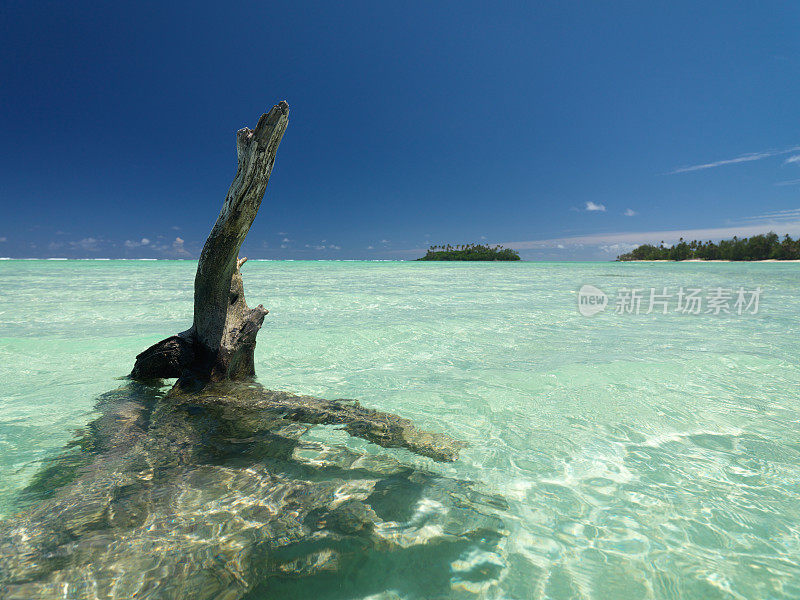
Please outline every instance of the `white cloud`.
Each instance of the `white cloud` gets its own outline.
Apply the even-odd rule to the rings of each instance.
[[[8,241],[6,237],[0,237],[0,243]]]
[[[790,209],[768,212],[761,215],[739,218],[738,221],[747,222],[757,222],[769,224],[773,224],[800,219],[800,208],[793,209]]]
[[[638,246],[638,244],[622,243],[616,243],[614,244],[600,245],[599,248],[602,251],[614,256],[625,253],[629,252]],[[563,248],[563,245],[558,247]]]
[[[143,238],[139,241],[126,240],[123,245],[127,248],[136,248],[142,246],[146,246],[150,244],[150,240],[147,238]]]
[[[80,240],[76,242],[70,242],[70,245],[74,247],[89,251],[94,251],[98,249],[97,247],[100,240],[92,237],[88,237]]]
[[[599,204],[589,201],[585,203],[585,211],[596,211],[605,212],[606,210],[605,205]]]
[[[736,158],[720,160],[713,162],[683,167],[673,170],[668,174],[676,174],[696,171],[728,165],[755,161],[770,157],[782,155],[798,151],[800,147],[794,147],[783,150],[744,154]]]
[[[289,243],[292,241],[288,238],[284,237],[282,240],[283,243]]]
[[[775,155],[772,153],[755,153],[745,155],[732,159],[723,160],[697,165],[679,168],[672,171],[670,174],[675,174],[702,170],[732,164],[755,161]]]
[[[390,243],[390,241],[386,239],[382,239],[381,241],[380,239],[380,243],[386,244]]]
[[[636,215],[638,213],[637,212],[629,208],[628,208],[623,212],[624,216],[626,216],[631,217]]]
[[[796,155],[791,157],[790,157],[785,160],[784,163],[785,164],[800,163],[800,155]]]
[[[375,248],[371,245],[369,246],[365,249],[372,250]]]
[[[783,186],[800,185],[800,179],[793,179],[795,180],[790,180],[778,182],[777,182],[773,185],[779,186]]]
[[[184,240],[180,237],[176,237],[172,244],[172,250],[175,255],[183,257],[188,257],[192,255],[185,249],[184,244]]]
[[[185,247],[185,243],[184,239],[180,237],[176,237],[171,241],[167,239],[162,235],[157,235],[155,241],[147,238],[142,238],[138,241],[132,240],[126,240],[123,244],[124,248],[133,249],[147,247],[149,250],[154,251],[166,257],[177,258],[188,258],[192,256],[190,252]]]

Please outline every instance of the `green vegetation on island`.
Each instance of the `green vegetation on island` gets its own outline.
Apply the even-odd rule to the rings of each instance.
[[[499,245],[492,247],[487,245],[475,244],[458,245],[453,246],[452,245],[430,246],[425,256],[416,260],[425,261],[516,261],[520,260],[519,253],[512,249],[505,248]]]
[[[788,234],[782,239],[773,232],[753,236],[749,238],[740,238],[736,236],[729,240],[723,240],[718,243],[710,241],[705,242],[694,240],[688,243],[681,237],[678,243],[671,246],[665,246],[663,241],[657,246],[646,244],[639,246],[630,252],[617,257],[617,261],[656,260],[670,260],[674,261],[691,260],[717,260],[740,261],[773,260],[800,260],[800,238],[794,241]]]

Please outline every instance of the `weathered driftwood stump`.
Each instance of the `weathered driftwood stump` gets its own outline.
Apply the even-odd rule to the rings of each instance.
[[[402,448],[437,461],[454,461],[464,444],[447,435],[421,430],[401,416],[368,409],[351,400],[329,400],[266,390],[255,382],[235,381],[253,377],[256,335],[267,312],[262,306],[250,309],[245,302],[238,253],[262,200],[279,143],[287,125],[288,105],[283,101],[262,117],[255,129],[238,131],[238,171],[200,258],[195,283],[193,327],[156,344],[137,356],[129,384],[100,398],[99,415],[68,447],[36,476],[24,495],[28,508],[0,525],[0,600],[61,599],[235,600],[247,597],[320,597],[341,598],[343,582],[352,581],[360,596],[376,582],[414,597],[451,597],[452,588],[482,590],[496,584],[503,568],[499,552],[504,526],[495,511],[504,509],[504,501],[475,492],[470,484],[402,465],[398,460],[303,440],[311,425],[331,425],[385,448]],[[175,377],[179,383],[165,394],[160,379]],[[409,579],[407,572],[420,573],[420,564],[428,567],[426,576]],[[461,561],[462,556],[486,556],[484,560]]]
[[[246,305],[240,268],[247,259],[238,257],[241,246],[255,218],[263,198],[275,160],[279,144],[288,124],[289,106],[284,100],[260,118],[254,130],[243,128],[237,132],[238,169],[216,222],[205,243],[199,260],[194,289],[194,320],[191,328],[155,344],[137,356],[130,377],[141,380],[179,377],[181,381],[212,381],[246,379],[254,376],[254,352],[257,334],[268,311],[261,305],[251,309]]]
[[[196,399],[208,392],[204,389],[209,382],[252,379],[255,375],[254,354],[257,334],[268,311],[261,305],[251,309],[246,305],[240,268],[247,258],[238,259],[238,253],[260,207],[274,163],[278,147],[288,123],[288,103],[283,100],[260,118],[254,130],[243,128],[237,132],[238,169],[216,222],[206,241],[199,260],[194,289],[194,321],[191,328],[157,343],[137,356],[130,378],[142,381],[179,378],[170,394],[177,403],[186,392]],[[241,401],[245,389],[249,389],[245,402],[266,412],[280,414],[285,418],[309,423],[341,425],[351,434],[385,447],[403,447],[438,461],[454,461],[464,445],[446,435],[420,431],[411,422],[396,415],[376,412],[351,401],[332,401],[284,394],[277,392],[255,393],[253,388],[240,387],[238,401],[235,394],[216,398],[214,402],[230,406]]]

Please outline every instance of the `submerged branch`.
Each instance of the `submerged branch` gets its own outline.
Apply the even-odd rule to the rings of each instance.
[[[256,383],[246,384],[221,383],[205,387],[186,396],[186,400],[197,406],[213,405],[251,413],[261,411],[265,417],[273,418],[278,417],[292,421],[311,424],[340,425],[351,435],[387,448],[405,448],[417,454],[428,457],[440,462],[451,462],[457,459],[458,452],[467,445],[447,435],[418,429],[410,420],[397,415],[363,407],[355,400],[330,400],[265,389]]]

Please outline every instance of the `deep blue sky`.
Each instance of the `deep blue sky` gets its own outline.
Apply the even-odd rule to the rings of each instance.
[[[140,257],[197,256],[235,171],[235,130],[255,124],[260,114],[282,98],[291,104],[290,121],[263,205],[242,253],[254,258],[410,258],[432,243],[498,242],[521,248],[527,258],[610,258],[637,242],[687,236],[709,238],[765,230],[800,234],[800,133],[800,3],[693,2],[391,3],[112,3],[5,1],[0,26],[0,257]]]

